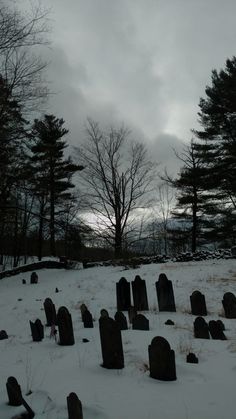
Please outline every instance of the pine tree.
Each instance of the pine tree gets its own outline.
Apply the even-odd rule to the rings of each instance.
[[[74,164],[70,157],[64,158],[64,151],[67,146],[66,141],[62,138],[69,132],[64,126],[64,120],[57,118],[53,115],[46,115],[40,120],[36,119],[34,122],[32,132],[35,143],[31,148],[32,155],[31,159],[33,174],[35,193],[41,200],[40,227],[38,227],[42,236],[43,224],[43,220],[46,200],[48,200],[49,208],[50,251],[52,255],[56,256],[55,239],[55,224],[56,210],[62,203],[71,198],[71,188],[75,187],[72,181],[72,177],[78,170],[82,170],[82,167]]]

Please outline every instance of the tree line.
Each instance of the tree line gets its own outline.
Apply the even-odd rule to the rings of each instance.
[[[131,250],[138,252],[165,252],[187,250],[195,251],[203,245],[213,243],[218,246],[231,246],[235,244],[234,233],[235,226],[236,184],[235,176],[236,160],[236,58],[228,59],[224,69],[212,71],[211,85],[206,87],[205,98],[200,99],[198,116],[201,129],[193,131],[193,137],[176,156],[182,162],[182,168],[174,178],[166,172],[158,176],[155,163],[150,160],[145,145],[139,142],[130,140],[130,132],[124,127],[102,129],[96,121],[88,120],[84,142],[74,150],[73,158],[66,153],[68,130],[63,119],[51,114],[41,114],[39,110],[48,95],[48,89],[43,80],[43,72],[47,65],[37,53],[37,46],[47,45],[47,13],[37,5],[32,8],[31,14],[26,15],[0,1],[0,180],[0,264],[4,264],[4,256],[12,255],[15,267],[22,256],[37,255],[39,260],[46,254],[54,256],[63,255],[74,258],[81,258],[81,248],[99,248],[104,256],[104,249],[112,249],[116,258]],[[154,204],[152,198],[156,188],[158,192],[159,217],[155,213],[151,220],[146,220],[146,215]],[[81,221],[80,214],[83,210],[96,221],[94,228]],[[165,186],[158,186],[161,178]],[[35,118],[36,110],[41,117]]]

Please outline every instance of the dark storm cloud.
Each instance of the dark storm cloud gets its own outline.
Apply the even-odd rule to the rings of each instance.
[[[50,111],[63,117],[70,129],[70,142],[74,144],[83,139],[86,118],[91,117],[106,126],[112,124],[123,124],[131,128],[135,138],[146,141],[153,153],[162,164],[175,165],[172,148],[191,139],[191,129],[197,127],[197,115],[200,96],[204,96],[205,85],[210,83],[211,69],[224,67],[225,59],[236,54],[236,27],[235,23],[236,7],[235,0],[145,0],[42,0],[46,7],[51,7],[52,28],[50,57],[51,63],[48,69],[48,77],[51,81],[51,88],[58,95],[52,95],[49,105]],[[22,4],[29,1],[22,0]]]

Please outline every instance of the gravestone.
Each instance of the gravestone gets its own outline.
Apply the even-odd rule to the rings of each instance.
[[[3,340],[8,339],[8,336],[5,330],[1,330],[0,333],[0,340]]]
[[[129,323],[132,324],[133,320],[137,315],[137,312],[134,306],[131,306],[128,311]]]
[[[32,338],[34,342],[38,342],[42,340],[44,337],[44,328],[40,320],[38,318],[35,322],[31,322],[30,320],[30,326],[31,330]]]
[[[101,309],[100,311],[100,315],[101,317],[105,317],[108,318],[109,316],[109,314],[107,310],[105,309]]]
[[[92,314],[88,311],[90,310],[84,310],[82,314],[82,320],[85,328],[91,328],[95,327],[93,325],[93,321]]]
[[[81,402],[76,394],[76,393],[71,392],[67,398],[67,399],[68,419],[83,419],[83,415],[82,406]]]
[[[72,345],[75,343],[74,340],[73,326],[71,316],[67,308],[63,306],[59,308],[57,315],[57,322],[59,333],[60,341],[60,345],[66,346],[68,345]]]
[[[228,292],[224,294],[222,302],[224,309],[225,313],[225,317],[230,319],[235,318],[236,318],[236,298],[234,294],[230,292]]]
[[[225,326],[222,320],[221,321],[220,319],[216,321],[223,332],[225,330]]]
[[[194,334],[195,338],[208,339],[210,339],[209,332],[209,330],[208,325],[203,317],[197,317],[194,322]]]
[[[186,358],[186,362],[189,363],[191,363],[198,364],[198,360],[197,356],[193,353],[190,352],[187,356]]]
[[[47,321],[46,326],[52,327],[51,326],[56,324],[56,311],[55,306],[50,298],[46,298],[44,302],[44,309]]]
[[[126,311],[130,308],[131,304],[130,285],[130,283],[125,279],[127,278],[122,277],[116,284],[116,288],[117,306],[117,310],[120,311]]]
[[[31,284],[37,284],[38,282],[38,276],[36,272],[32,272],[31,274],[30,281]]]
[[[191,309],[192,314],[198,316],[203,316],[207,315],[207,311],[206,307],[205,296],[199,291],[194,291],[190,297]]]
[[[22,279],[22,284],[26,284],[26,280],[24,279]]]
[[[11,376],[11,377],[8,378],[6,384],[7,391],[9,402],[8,404],[11,406],[21,406],[22,404],[22,397],[21,388],[16,379],[16,378]]]
[[[127,320],[125,315],[120,311],[117,311],[114,317],[116,322],[117,322],[118,326],[120,330],[127,330],[128,328]]]
[[[149,330],[149,321],[145,316],[141,314],[137,314],[134,318],[133,320],[132,327],[133,330]]]
[[[150,376],[153,378],[165,381],[172,381],[176,380],[176,376],[175,355],[174,350],[171,350],[170,346],[167,340],[162,337],[158,336],[153,338],[151,343],[148,348],[149,356],[150,372]]]
[[[136,274],[134,282],[133,280],[132,283],[132,290],[134,306],[137,311],[140,311],[149,310],[147,296],[146,284],[145,280],[142,280],[140,276]]]
[[[107,317],[100,317],[99,322],[99,326],[101,345],[103,362],[102,367],[110,369],[120,369],[124,368],[124,359],[122,342],[121,333],[120,329],[116,321],[111,318]]]
[[[227,339],[222,329],[222,325],[216,321],[212,320],[209,323],[209,331],[211,335],[212,339],[227,340]]]
[[[169,311],[174,312],[176,311],[175,302],[172,283],[167,277],[164,273],[161,273],[157,282],[155,283],[159,308],[159,311]]]

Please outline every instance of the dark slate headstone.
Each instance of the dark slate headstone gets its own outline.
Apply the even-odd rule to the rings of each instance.
[[[194,291],[190,297],[191,309],[192,314],[198,316],[203,316],[207,315],[207,311],[206,307],[205,296],[199,291]]]
[[[34,342],[38,342],[42,340],[44,337],[44,329],[43,325],[39,319],[38,318],[35,322],[31,322],[30,320],[30,326],[31,330],[32,338]]]
[[[169,311],[174,312],[176,311],[175,302],[172,283],[167,277],[164,273],[161,273],[158,280],[155,285],[156,285],[156,289],[159,308],[159,311]]]
[[[47,321],[46,326],[52,327],[51,326],[56,324],[56,311],[55,306],[50,298],[46,298],[44,302],[44,309]]]
[[[71,316],[67,308],[63,306],[59,308],[57,315],[57,322],[59,333],[60,341],[60,345],[72,345],[75,343],[74,340],[73,326]]]
[[[132,329],[135,330],[149,330],[149,321],[145,316],[141,314],[137,314],[136,317],[134,317],[132,325]]]
[[[118,326],[120,329],[121,330],[127,330],[128,328],[127,320],[125,315],[120,311],[117,311],[114,317],[116,322],[117,322]]]
[[[134,282],[133,280],[132,283],[132,292],[133,296],[134,306],[137,311],[140,311],[149,310],[147,296],[146,284],[145,280],[142,280],[140,276],[136,274]]]
[[[208,339],[210,338],[209,334],[209,330],[208,325],[205,320],[205,319],[201,317],[197,317],[194,322],[194,334],[195,338]]]
[[[225,313],[225,317],[230,319],[235,318],[236,318],[236,298],[234,294],[230,292],[228,292],[224,294],[222,302],[224,309]]]
[[[71,392],[67,398],[67,399],[68,419],[83,419],[83,415],[82,406],[81,402],[76,394],[76,393]]]
[[[36,272],[32,272],[31,274],[30,283],[33,284],[37,284],[38,282],[38,276]]]
[[[189,363],[191,363],[198,364],[198,360],[197,356],[193,353],[190,352],[187,356],[186,358],[186,362]]]
[[[95,327],[93,325],[93,321],[92,314],[88,311],[90,310],[84,310],[82,314],[82,320],[85,328],[91,328]]]
[[[151,343],[148,348],[149,355],[150,371],[150,376],[153,378],[165,381],[172,381],[176,380],[176,376],[175,355],[174,350],[171,350],[170,346],[167,340],[162,337],[158,336],[153,338]]]
[[[225,330],[225,326],[222,320],[221,321],[220,319],[216,321],[223,332]]]
[[[222,329],[222,325],[216,321],[212,320],[209,323],[209,331],[211,335],[212,339],[227,340],[227,339]]]
[[[1,330],[0,333],[0,340],[8,339],[8,336],[5,330]]]
[[[26,280],[24,279],[22,279],[22,284],[26,284]]]
[[[22,404],[22,397],[21,388],[16,379],[16,378],[11,376],[11,377],[8,378],[6,384],[7,392],[10,406],[21,406]]]
[[[122,277],[116,284],[116,288],[117,306],[117,310],[120,311],[126,311],[130,308],[131,304],[130,285],[130,283],[125,279],[127,278]]]
[[[109,316],[109,314],[107,310],[105,309],[101,309],[100,311],[100,315],[101,317],[105,317],[108,318]]]
[[[121,332],[118,325],[116,321],[111,318],[107,317],[100,317],[99,321],[99,325],[101,344],[103,362],[102,366],[109,369],[120,369],[124,368],[124,359]]]
[[[128,315],[130,324],[132,324],[133,320],[137,315],[137,309],[136,311],[135,307],[131,306],[128,311]]]

